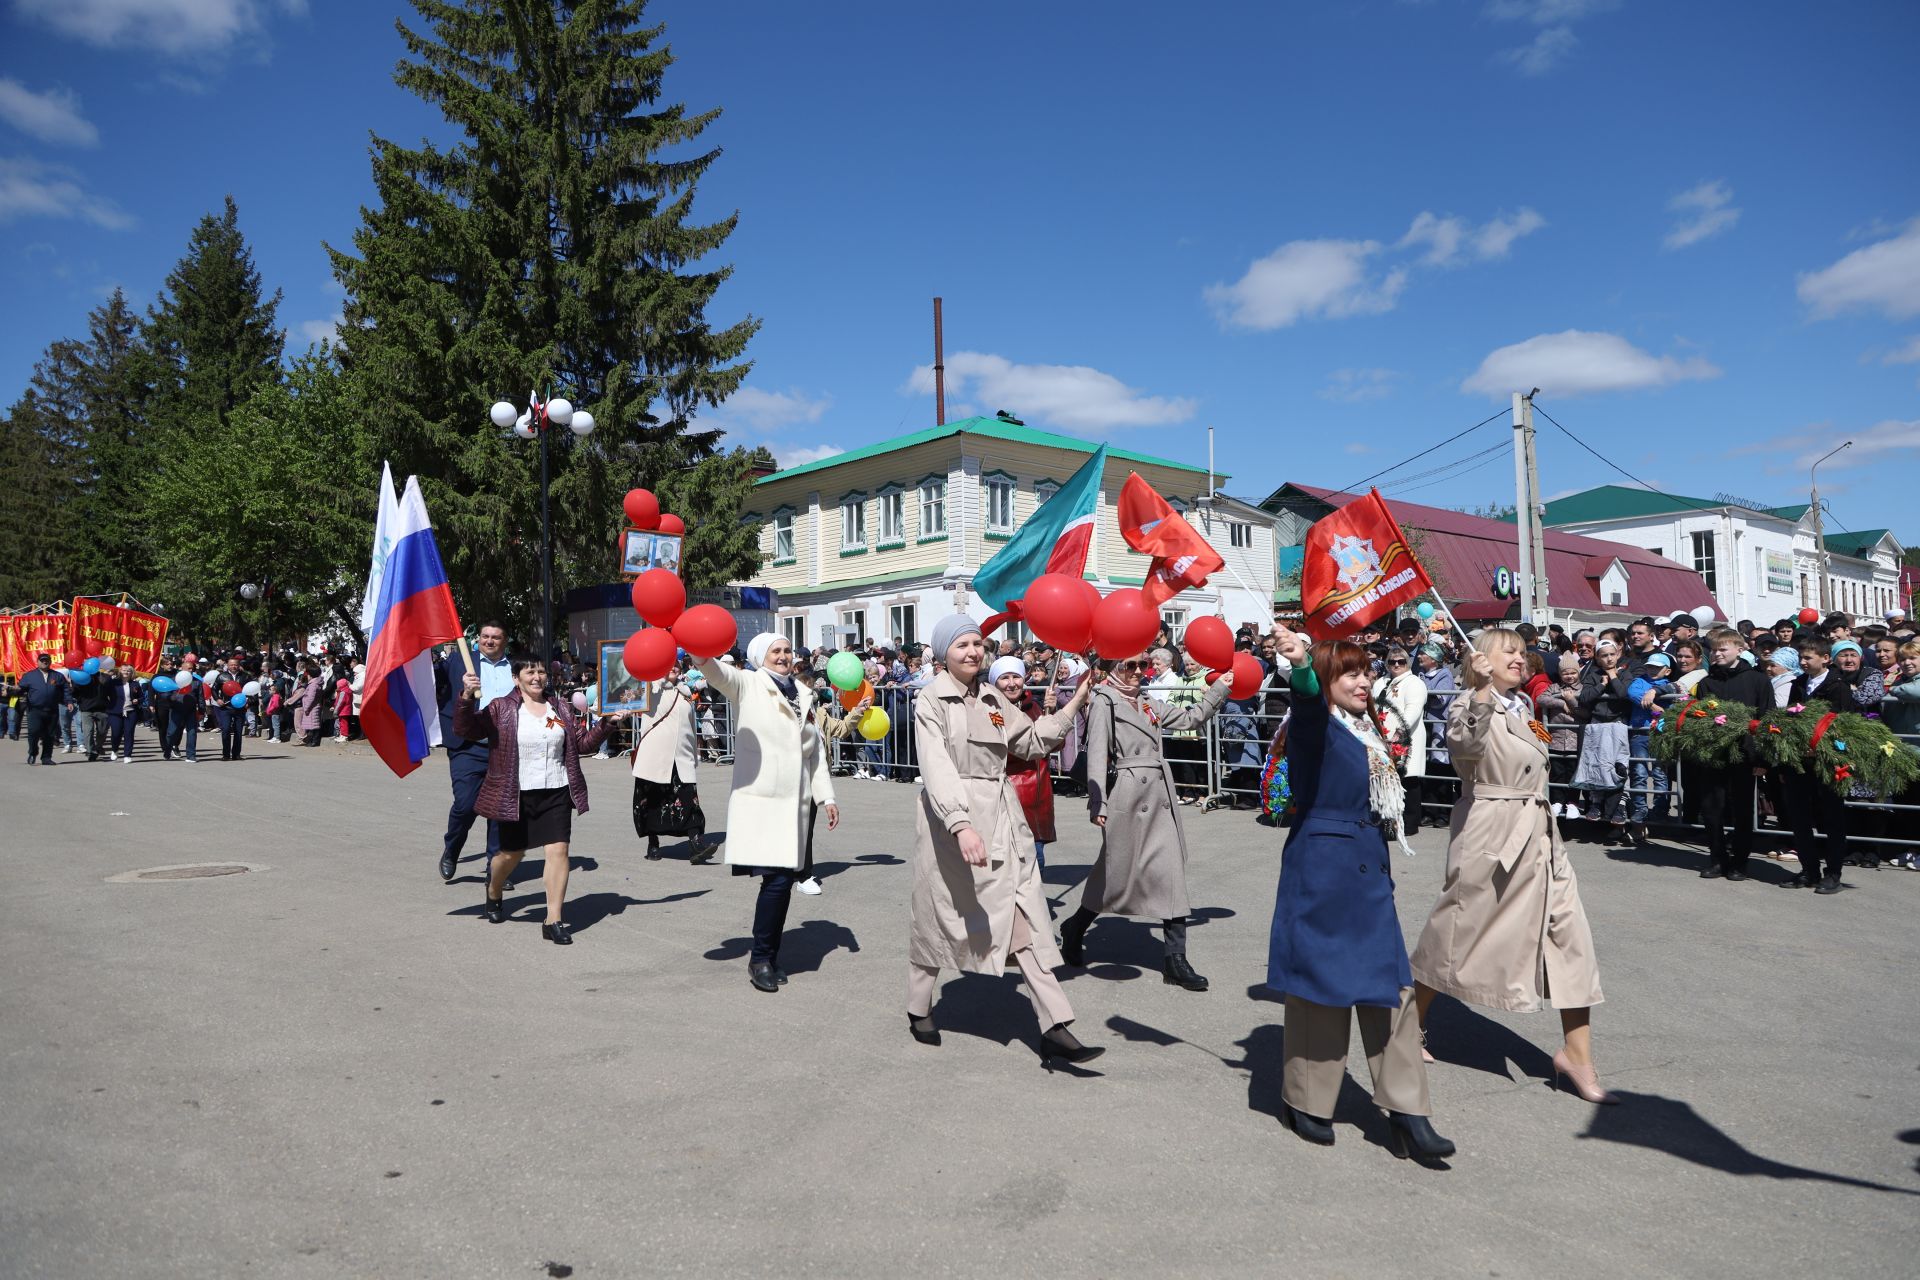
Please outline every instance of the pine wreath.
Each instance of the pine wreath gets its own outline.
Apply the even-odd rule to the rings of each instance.
[[[1855,712],[1836,712],[1828,703],[1812,701],[1765,713],[1755,724],[1755,735],[1762,747],[1762,758],[1771,764],[1807,771],[1842,795],[1858,785],[1883,798],[1900,793],[1920,779],[1920,753],[1902,743],[1880,720]]]
[[[1748,761],[1749,725],[1755,717],[1753,709],[1734,701],[1709,697],[1681,701],[1668,708],[1656,725],[1651,740],[1652,755],[1663,760],[1679,760],[1709,768],[1725,768]]]

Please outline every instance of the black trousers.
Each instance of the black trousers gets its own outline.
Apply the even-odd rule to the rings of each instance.
[[[53,751],[53,744],[58,730],[58,713],[56,709],[30,709],[26,711],[29,760],[37,759],[50,764]]]
[[[1403,776],[1403,784],[1405,795],[1405,804],[1403,816],[1403,831],[1409,835],[1421,829],[1423,811],[1424,775],[1419,775]]]
[[[814,827],[819,805],[810,805],[806,844],[799,869],[765,869],[761,875],[761,884],[756,900],[753,923],[753,938],[750,965],[776,965],[781,940],[790,905],[794,885],[812,874],[812,847]]]
[[[1783,790],[1803,872],[1817,879],[1824,875],[1839,876],[1847,850],[1846,815],[1843,796],[1805,772],[1793,772],[1783,775]],[[1815,827],[1821,832],[1820,843],[1816,844]]]
[[[443,855],[458,858],[462,852],[468,835],[476,820],[474,805],[486,775],[490,751],[485,743],[471,743],[448,752],[452,797],[446,833],[443,838]],[[498,823],[487,819],[486,851],[490,860],[499,850]],[[309,736],[315,740],[306,745],[317,745],[318,731],[312,731]]]
[[[1744,871],[1752,851],[1755,781],[1751,766],[1745,764],[1715,769],[1689,764],[1688,792],[1698,794],[1699,819],[1704,826],[1711,862],[1725,871]]]
[[[240,760],[246,720],[245,711],[226,707],[216,708],[216,716],[219,727],[223,760]]]

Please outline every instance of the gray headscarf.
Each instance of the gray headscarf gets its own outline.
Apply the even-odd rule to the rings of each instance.
[[[982,635],[980,624],[964,613],[956,613],[942,618],[933,626],[931,638],[932,657],[943,662],[953,644],[966,635]]]

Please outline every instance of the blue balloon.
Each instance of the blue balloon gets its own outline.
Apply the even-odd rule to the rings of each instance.
[[[234,694],[230,702],[230,706],[235,709],[240,709],[246,706],[248,699],[245,693]]]
[[[78,685],[84,685],[89,683],[93,677],[93,673],[83,669],[71,670],[67,673],[72,682]]]
[[[1423,620],[1429,620],[1434,616],[1435,610],[1433,605],[1428,602],[1421,602],[1416,609],[1417,615]]]
[[[163,693],[170,693],[175,691],[177,687],[176,683],[170,678],[165,676],[157,676],[151,681],[151,686],[155,691]]]
[[[83,666],[83,670],[90,675],[98,673],[100,666],[100,659],[96,657],[90,657],[85,659]]]

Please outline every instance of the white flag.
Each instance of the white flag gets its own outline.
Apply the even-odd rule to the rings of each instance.
[[[379,613],[380,595],[386,572],[387,557],[392,550],[394,531],[398,523],[399,507],[389,463],[383,463],[383,468],[371,562],[361,613],[362,633],[370,637],[374,630]]]

